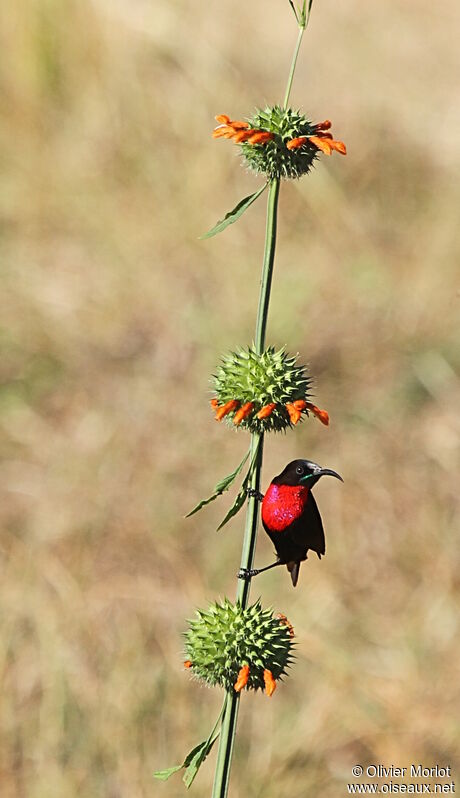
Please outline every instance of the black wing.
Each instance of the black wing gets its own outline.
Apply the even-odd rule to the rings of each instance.
[[[274,545],[278,556],[283,563],[305,561],[309,549],[315,551],[320,559],[325,553],[325,537],[321,517],[315,499],[310,491],[306,505],[301,517],[282,532],[272,532],[263,524],[266,531]]]
[[[313,494],[310,492],[306,506],[301,518],[289,528],[289,536],[296,545],[305,547],[316,552],[319,558],[324,555],[326,550],[324,530],[321,517]]]

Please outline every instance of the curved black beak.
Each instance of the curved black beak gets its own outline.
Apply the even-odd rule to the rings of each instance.
[[[334,477],[338,479],[342,482],[344,482],[343,478],[336,472],[333,470],[325,468],[323,470],[323,468],[315,475],[318,476],[329,475]]]

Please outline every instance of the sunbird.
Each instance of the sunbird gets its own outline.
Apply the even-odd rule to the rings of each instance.
[[[274,477],[265,495],[249,489],[248,493],[262,502],[262,522],[266,532],[274,544],[278,559],[273,563],[261,569],[241,569],[238,576],[245,580],[279,565],[285,565],[290,573],[293,586],[297,585],[301,562],[305,561],[309,550],[315,551],[319,559],[325,554],[325,539],[322,521],[317,505],[311,490],[321,476],[328,475],[333,476],[343,482],[342,477],[336,472],[305,459],[297,459],[290,462],[279,475]]]

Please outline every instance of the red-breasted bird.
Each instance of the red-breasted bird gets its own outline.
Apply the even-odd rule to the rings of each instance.
[[[342,478],[337,472],[320,466],[312,461],[298,459],[289,463],[281,473],[273,479],[265,495],[248,491],[262,502],[262,522],[265,530],[274,544],[278,557],[277,561],[262,569],[240,570],[239,577],[245,579],[255,576],[261,572],[280,565],[286,565],[291,575],[293,586],[297,584],[301,562],[307,559],[308,550],[316,551],[319,560],[325,553],[325,539],[321,517],[311,490],[322,475],[331,475],[343,482]]]

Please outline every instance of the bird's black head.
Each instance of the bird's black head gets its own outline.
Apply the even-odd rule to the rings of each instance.
[[[300,485],[304,485],[310,488],[318,481],[321,476],[326,475],[334,476],[343,482],[342,477],[336,472],[330,469],[324,468],[309,460],[298,459],[290,462],[282,472],[272,480],[272,484],[295,486]]]

